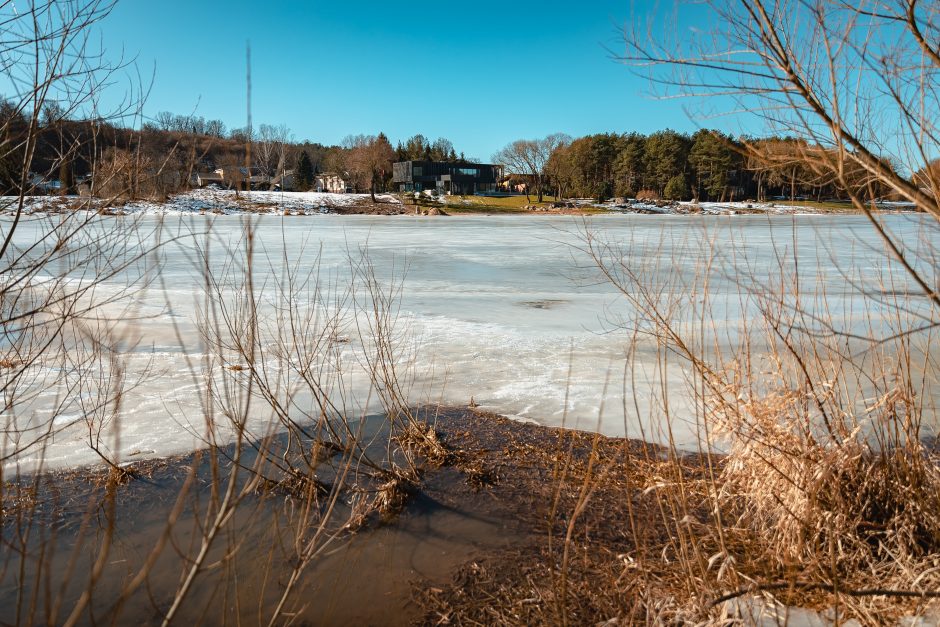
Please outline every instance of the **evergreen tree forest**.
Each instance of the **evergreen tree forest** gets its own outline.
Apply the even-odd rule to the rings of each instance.
[[[650,199],[718,201],[790,199],[797,200],[821,200],[844,197],[845,193],[821,167],[817,172],[812,163],[825,155],[825,149],[791,138],[733,138],[718,131],[701,130],[691,135],[665,130],[646,135],[635,133],[590,135],[567,142],[554,150],[545,167],[545,173],[556,196],[594,198],[602,201],[614,197]],[[855,177],[850,172],[846,178],[860,186],[871,185],[869,179],[860,170]],[[889,195],[889,189],[875,190],[880,195]]]

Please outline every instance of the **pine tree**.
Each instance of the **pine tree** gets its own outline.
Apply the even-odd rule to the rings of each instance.
[[[664,197],[670,200],[684,200],[688,197],[689,191],[689,187],[683,175],[676,175],[669,180],[665,186]]]
[[[696,177],[695,196],[710,199],[720,200],[729,184],[730,174],[734,167],[735,154],[731,148],[730,138],[725,137],[716,131],[700,130],[692,138],[693,143],[689,155],[689,164]]]
[[[300,153],[295,175],[296,187],[299,191],[307,191],[313,186],[314,178],[314,173],[312,164],[308,154],[305,150]]]
[[[656,190],[668,197],[665,191],[666,185],[673,179],[680,176],[684,177],[691,142],[688,136],[670,130],[666,130],[651,134],[645,142],[644,169],[646,177],[646,186]],[[674,185],[673,192],[677,189]]]

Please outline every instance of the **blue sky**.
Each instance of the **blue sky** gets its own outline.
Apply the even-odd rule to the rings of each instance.
[[[245,46],[250,41],[252,52],[253,123],[287,124],[297,138],[335,144],[348,134],[385,132],[394,142],[419,132],[431,138],[446,136],[466,155],[484,159],[511,140],[563,132],[576,136],[597,132],[653,131],[665,128],[692,131],[700,126],[689,120],[682,101],[651,99],[647,81],[611,59],[605,46],[618,47],[617,29],[633,15],[650,10],[640,2],[596,0],[583,4],[557,0],[509,2],[371,1],[330,2],[291,0],[264,2],[241,0],[122,0],[101,27],[106,47],[135,57],[144,76],[154,71],[153,86],[144,111],[151,116],[165,110],[222,119],[230,129],[246,125]],[[706,123],[732,130],[730,120]]]

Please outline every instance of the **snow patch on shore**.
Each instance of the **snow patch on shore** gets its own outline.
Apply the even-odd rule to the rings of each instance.
[[[204,188],[172,196],[165,202],[140,200],[126,203],[106,203],[102,200],[75,196],[32,196],[24,199],[24,212],[28,214],[55,213],[72,210],[83,210],[98,211],[111,215],[132,215],[141,214],[168,215],[215,214],[228,215],[265,213],[276,215],[310,215],[331,213],[333,209],[372,203],[369,194],[340,194],[336,193],[259,191],[241,192],[236,196],[235,190]],[[18,199],[14,197],[2,197],[0,201],[0,213],[14,213],[18,206]],[[385,204],[400,204],[399,198],[389,195],[378,195],[376,199]]]
[[[818,207],[791,202],[782,203],[774,202],[741,201],[725,202],[703,202],[685,201],[681,202],[630,200],[621,199],[604,203],[594,203],[589,206],[620,213],[634,213],[668,215],[683,215],[694,214],[717,215],[757,214],[780,215],[798,215],[831,213]],[[916,210],[916,206],[911,202],[886,201],[876,203],[879,209],[899,212]],[[844,202],[845,212],[855,212],[853,205]]]

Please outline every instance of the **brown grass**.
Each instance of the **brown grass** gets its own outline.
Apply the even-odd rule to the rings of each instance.
[[[869,294],[873,302],[889,302],[893,312],[883,341],[864,342],[841,331],[827,310],[811,312],[806,303],[811,301],[781,261],[778,278],[767,285],[745,276],[740,279],[741,300],[755,312],[741,317],[740,340],[725,348],[709,338],[722,322],[713,317],[707,288],[713,276],[714,251],[704,253],[698,275],[688,284],[654,271],[618,246],[602,242],[585,233],[586,248],[609,281],[619,289],[635,312],[637,326],[657,342],[660,365],[677,357],[688,371],[694,403],[694,424],[703,441],[704,454],[691,461],[672,446],[666,462],[650,459],[634,479],[638,489],[655,497],[655,507],[668,538],[662,543],[635,533],[638,558],[623,571],[625,577],[641,568],[656,581],[671,575],[675,586],[656,583],[658,594],[669,589],[668,598],[656,601],[657,612],[668,606],[671,620],[720,620],[724,607],[715,600],[752,590],[791,604],[835,608],[841,615],[869,623],[875,617],[921,612],[940,584],[937,557],[940,546],[940,473],[937,456],[921,443],[923,426],[937,421],[922,384],[937,372],[929,349],[931,332],[918,342],[906,330],[921,326],[919,316],[904,317],[911,305],[885,285]],[[671,434],[674,421],[688,419],[665,410],[659,415],[662,433]],[[584,477],[580,503],[587,502],[600,479]],[[869,329],[881,328],[883,320],[867,319]]]
[[[418,454],[430,463],[438,466],[446,463],[450,460],[451,454],[441,443],[433,426],[416,421],[409,421],[400,434],[395,436],[395,440],[406,450]]]

